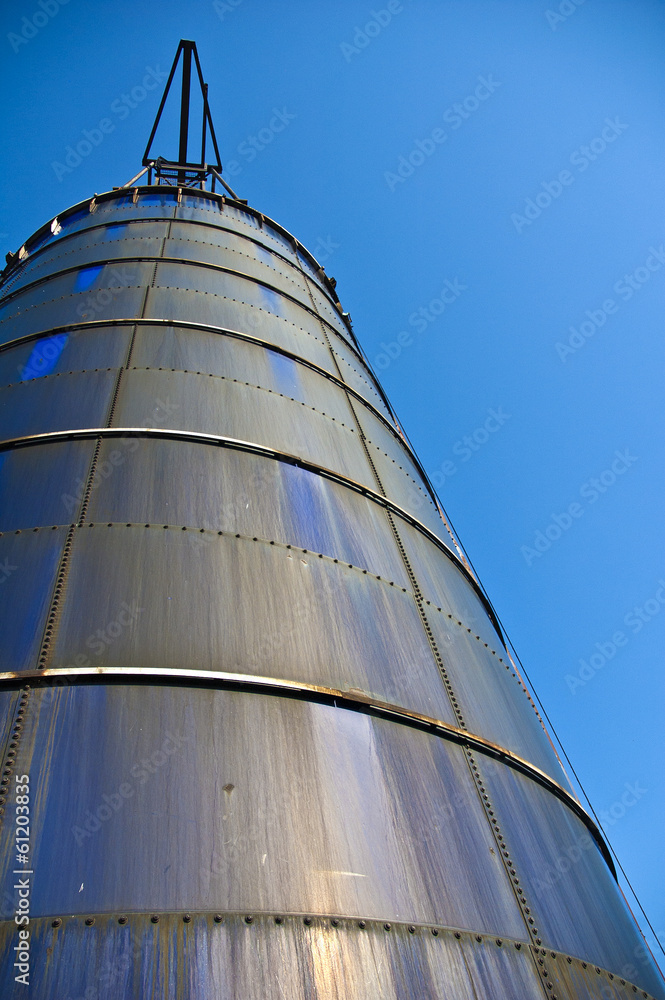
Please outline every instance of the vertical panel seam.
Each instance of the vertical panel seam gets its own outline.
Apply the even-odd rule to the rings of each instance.
[[[9,787],[13,770],[20,745],[23,728],[22,716],[18,713],[24,711],[30,696],[30,685],[24,685],[20,697],[17,692],[16,702],[13,708],[12,715],[13,720],[9,727],[2,755],[2,776],[0,786],[0,827],[4,821],[5,806],[9,792]]]
[[[475,759],[471,750],[464,746],[465,756],[477,794],[498,849],[500,857],[526,928],[531,940],[539,944],[538,931],[521,887],[516,868],[506,845]],[[425,613],[423,596],[391,512],[386,510],[388,521],[412,587],[414,600],[422,625],[458,724],[463,730],[467,727],[442,657]],[[366,457],[380,493],[387,498],[386,492],[367,445],[367,440],[348,392],[347,400],[353,414]],[[324,324],[319,317],[319,322],[341,380],[344,380]],[[308,291],[317,316],[318,312],[305,274]]]

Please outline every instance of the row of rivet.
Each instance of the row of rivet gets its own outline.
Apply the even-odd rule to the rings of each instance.
[[[63,548],[57,573],[55,585],[38,660],[38,669],[45,669],[50,645],[57,622],[68,571],[71,552],[75,531],[75,525],[70,525]]]
[[[380,925],[387,934],[396,927],[391,922],[350,918],[343,918],[307,915],[300,918],[304,926],[326,927],[328,923],[334,928],[356,926],[362,930]],[[459,941],[463,937],[471,939],[478,943],[494,943],[499,949],[510,943],[518,952],[522,949],[524,942],[513,940],[506,942],[502,938],[455,930],[452,935]],[[549,974],[545,965],[547,955],[554,959],[566,957],[567,964],[578,963],[585,971],[590,965],[585,961],[542,948],[534,947],[532,950],[539,968],[545,975]],[[413,936],[418,932],[430,933],[435,938],[450,932],[450,928],[416,924],[409,924],[406,931]],[[649,994],[621,978],[619,981],[622,986],[631,985],[634,993],[640,992],[643,998],[649,998]],[[277,915],[272,918],[276,925],[283,926],[288,918],[293,920],[293,915]],[[597,966],[591,965],[597,975],[606,974],[611,981],[616,978],[614,974]],[[225,914],[216,911],[212,916],[214,923],[220,924],[225,922]],[[252,926],[256,920],[253,914],[246,914],[242,919],[246,925]],[[125,914],[116,918],[119,925],[124,926],[129,923],[129,917]],[[152,913],[149,920],[154,924],[159,923],[163,914]],[[182,916],[183,923],[188,924],[194,919],[192,913],[186,912]],[[55,929],[61,927],[63,922],[61,918],[56,918],[51,921],[51,926]],[[95,925],[96,917],[89,916],[84,921],[85,925],[90,927]],[[552,995],[552,1000],[556,1000],[556,996]]]
[[[541,943],[537,936],[538,931],[530,914],[530,908],[526,906],[513,863],[505,845],[505,841],[480,776],[473,754],[469,748],[465,747],[467,762],[498,847],[504,864],[513,883],[518,904],[526,922],[527,929],[537,943]],[[411,582],[417,608],[456,718],[459,728],[466,729],[466,723],[439,650],[425,613],[423,605],[423,597],[390,510],[386,512],[398,547]],[[381,490],[385,494],[378,475],[375,470],[375,474]]]
[[[19,698],[16,714],[9,737],[9,743],[3,764],[2,776],[0,778],[0,823],[4,815],[5,806],[9,792],[9,787],[12,771],[14,766],[23,728],[25,713],[30,694],[30,685],[25,685]]]
[[[162,525],[134,522],[109,522],[102,524],[80,520],[77,524],[45,526],[19,529],[14,529],[12,533],[18,535],[28,531],[35,533],[45,530],[58,530],[62,527],[131,527],[135,527],[171,529],[223,536],[227,535],[248,540],[259,541],[275,546],[279,546],[306,554],[311,553],[308,549],[261,537],[213,529],[198,528],[194,526]],[[520,678],[498,652],[462,621],[458,619],[451,613],[427,600],[422,602],[444,616],[457,626],[462,628],[474,639],[482,644],[505,668],[519,685],[524,694],[528,694]],[[311,552],[319,558],[331,561],[334,564],[340,564],[391,586],[395,586],[394,581],[389,581],[380,575],[326,554]],[[404,593],[409,592],[407,588],[397,586]],[[0,538],[8,532],[0,532]],[[86,493],[89,500],[90,493]]]

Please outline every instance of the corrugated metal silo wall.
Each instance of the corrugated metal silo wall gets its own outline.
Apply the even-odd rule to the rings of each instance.
[[[64,1000],[149,997],[419,999],[451,997],[534,998],[633,997],[633,987],[664,999],[663,984],[609,871],[604,845],[577,802],[477,587],[461,561],[419,470],[339,308],[332,286],[307,252],[282,229],[241,204],[201,193],[145,188],[114,192],[73,209],[27,241],[27,256],[7,274],[0,304],[1,470],[2,686],[2,998],[29,995],[15,977],[29,964],[30,996]],[[29,906],[29,961],[14,916]],[[29,869],[18,860],[17,828],[29,846]]]

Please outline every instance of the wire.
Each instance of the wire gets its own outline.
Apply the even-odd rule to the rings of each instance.
[[[457,539],[485,597],[494,615],[502,630],[506,641],[509,645],[548,725],[557,742],[562,754],[582,793],[590,811],[593,816],[607,843],[610,851],[630,890],[661,952],[665,955],[665,949],[657,935],[623,866],[620,861],[598,816],[591,802],[582,782],[565,749],[553,723],[543,705],[538,695],[535,687],[510,637],[504,624],[494,606],[467,551],[464,547],[454,526],[438,494],[434,491],[441,507],[444,512],[447,522]]]
[[[555,738],[563,756],[571,771],[597,825],[603,835],[611,853],[629,888],[661,952],[665,955],[665,950],[652,925],[606,833],[583,785],[567,753],[555,728],[538,695],[534,685],[509,635],[490,598],[470,557],[463,544],[441,499],[429,478],[419,457],[402,424],[391,405],[389,409],[410,449],[417,461],[432,495],[436,498],[448,526],[465,557],[492,612],[526,679],[545,720]],[[377,385],[381,385],[364,350],[360,347],[360,351]]]

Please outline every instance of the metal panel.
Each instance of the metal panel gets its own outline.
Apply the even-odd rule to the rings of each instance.
[[[20,383],[0,389],[0,439],[7,439],[27,435],[74,428],[97,427],[105,425],[118,371],[104,370],[50,376]]]
[[[86,293],[95,303],[98,299],[101,306],[111,302],[112,297],[123,289],[133,286],[150,284],[155,264],[148,262],[131,261],[127,263],[94,264],[75,270],[71,270],[46,278],[37,285],[10,295],[0,307],[0,321],[22,313],[28,309],[37,307],[56,299],[80,293]]]
[[[0,531],[69,524],[77,518],[95,446],[95,441],[78,441],[54,442],[48,445],[26,447],[0,452]]]
[[[101,914],[90,927],[82,917],[65,917],[55,929],[49,920],[34,919],[31,946],[33,957],[32,990],[37,996],[88,997],[176,997],[180,999],[241,997],[245,1000],[306,997],[310,1000],[471,1000],[488,997],[494,1000],[542,1000],[544,995],[529,950],[517,950],[511,941],[504,941],[436,928],[372,921],[337,920],[335,925],[322,916],[295,917],[264,915],[231,914],[193,913],[185,921],[182,914],[157,914],[157,923],[140,914],[129,914],[122,925],[116,915]],[[0,985],[7,1000],[19,1000],[26,992],[6,971]],[[13,934],[7,924],[0,926],[0,947],[8,950]],[[609,1000],[628,1000],[628,993],[610,992]]]
[[[429,493],[421,471],[413,457],[409,447],[396,430],[388,427],[370,410],[364,407],[356,407],[357,417],[372,452],[377,449],[410,478],[416,483],[418,488],[429,498]],[[428,502],[434,507],[431,498]]]
[[[25,341],[16,346],[0,352],[0,386],[33,379],[46,375],[101,368],[118,368],[126,357],[132,331],[130,325],[66,330]]]
[[[215,532],[219,530],[290,544],[361,568],[407,589],[411,587],[384,510],[371,500],[339,484],[292,465],[248,453],[176,441],[122,437],[102,440],[87,520],[97,522],[172,524]],[[210,543],[210,537],[191,540],[193,550]],[[64,481],[74,482],[74,478],[63,476]]]
[[[209,332],[168,326],[150,328],[142,326],[138,329],[132,355],[132,367],[167,368],[212,375],[248,383],[300,402],[353,427],[353,415],[344,389],[325,377],[285,356],[246,341]]]
[[[420,532],[402,522],[399,527],[400,537],[408,558],[425,599],[460,621],[492,649],[505,655],[503,642],[491,621],[483,600],[460,568]]]
[[[302,303],[311,308],[311,303],[304,275],[294,267],[290,267],[280,257],[255,244],[246,245],[242,253],[228,248],[203,241],[207,234],[205,230],[199,233],[197,241],[182,239],[176,227],[173,237],[167,240],[163,254],[165,258],[180,258],[184,260],[204,262],[237,271],[269,284],[275,285],[285,292],[299,299]]]
[[[438,738],[367,715],[303,701],[238,692],[103,685],[62,687],[47,706],[39,689],[32,692],[27,709],[36,726],[21,741],[16,767],[29,775],[34,797],[40,804],[40,823],[32,839],[33,868],[50,876],[33,880],[31,918],[44,915],[198,910],[282,913],[323,913],[454,926],[502,936],[519,936],[523,925],[504,868],[497,855],[461,749]],[[11,859],[3,852],[2,884],[11,885]],[[0,835],[5,846],[14,831],[6,826]]]
[[[588,831],[569,809],[545,790],[515,771],[499,766],[489,769],[481,763],[481,771],[488,771],[485,781],[500,824],[508,842],[544,946],[572,955],[631,980],[657,997],[665,995],[661,978],[644,944],[633,918]]]
[[[197,291],[204,294],[217,296],[220,300],[228,299],[249,305],[255,309],[270,312],[306,331],[321,337],[320,322],[312,311],[309,300],[301,304],[265,284],[217,269],[189,263],[178,264],[166,261],[157,263],[155,286]],[[328,327],[330,334],[334,337],[334,332]]]
[[[122,288],[115,286],[111,289],[99,289],[93,292],[85,291],[69,295],[38,305],[28,305],[26,300],[24,312],[17,312],[0,322],[0,344],[4,343],[38,332],[46,334],[54,328],[64,327],[71,323],[78,323],[82,321],[91,321],[133,318],[139,315],[145,295],[145,288],[137,287]]]
[[[116,525],[112,528],[96,523],[77,529],[70,559],[66,598],[59,612],[60,623],[49,661],[51,668],[72,666],[80,655],[96,666],[141,666],[229,671],[300,681],[339,690],[356,689],[382,700],[451,722],[455,721],[411,594],[325,557],[250,538],[194,532],[173,528]],[[90,574],[104,579],[104,589],[90,588]],[[162,580],[165,586],[155,593],[154,580]]]
[[[241,255],[251,261],[258,261],[295,280],[300,284],[303,280],[302,267],[307,258],[296,255],[291,245],[273,238],[266,225],[257,231],[238,233],[228,228],[229,220],[223,216],[214,227],[197,223],[189,224],[178,219],[174,220],[171,229],[171,236],[176,240],[193,242],[223,248]],[[322,279],[318,272],[307,267],[307,275],[321,286]]]
[[[452,540],[421,479],[417,480],[412,478],[398,465],[396,460],[385,454],[381,447],[371,442],[367,442],[368,451],[380,479],[384,491],[393,501],[421,522],[450,548],[453,548]]]
[[[286,349],[336,374],[331,354],[319,328],[314,332],[303,329],[269,311],[239,302],[213,295],[200,295],[195,292],[182,289],[156,287],[149,290],[144,316],[172,321],[194,322],[220,328],[226,328],[246,333]]]
[[[491,650],[450,616],[431,607],[425,607],[425,614],[442,657],[467,727],[472,733],[481,733],[489,740],[512,751],[547,773],[556,781],[568,788],[568,782],[549,739],[522,684],[507,660],[502,658],[497,651]]]
[[[140,426],[145,417],[148,401],[165,401],[160,426],[227,436],[268,446],[321,464],[359,482],[373,485],[370,469],[364,455],[352,444],[356,436],[351,427],[284,397],[239,383],[217,380],[206,375],[146,369],[139,371],[127,371],[122,381],[116,404],[115,421],[117,426]]]
[[[38,278],[69,267],[73,264],[84,265],[101,260],[139,256],[150,256],[159,257],[168,228],[168,222],[147,222],[140,222],[100,225],[69,237],[41,250],[34,258],[29,258],[21,267],[20,278],[12,287],[12,291]]]
[[[359,357],[337,339],[332,346],[339,372],[339,377],[383,414],[389,421],[393,422],[392,416],[376,386],[371,375]]]
[[[55,582],[58,565],[66,539],[67,528],[49,528],[36,531],[19,532],[0,535],[0,572],[2,595],[0,602],[0,662],[4,670],[15,671],[35,669]]]

